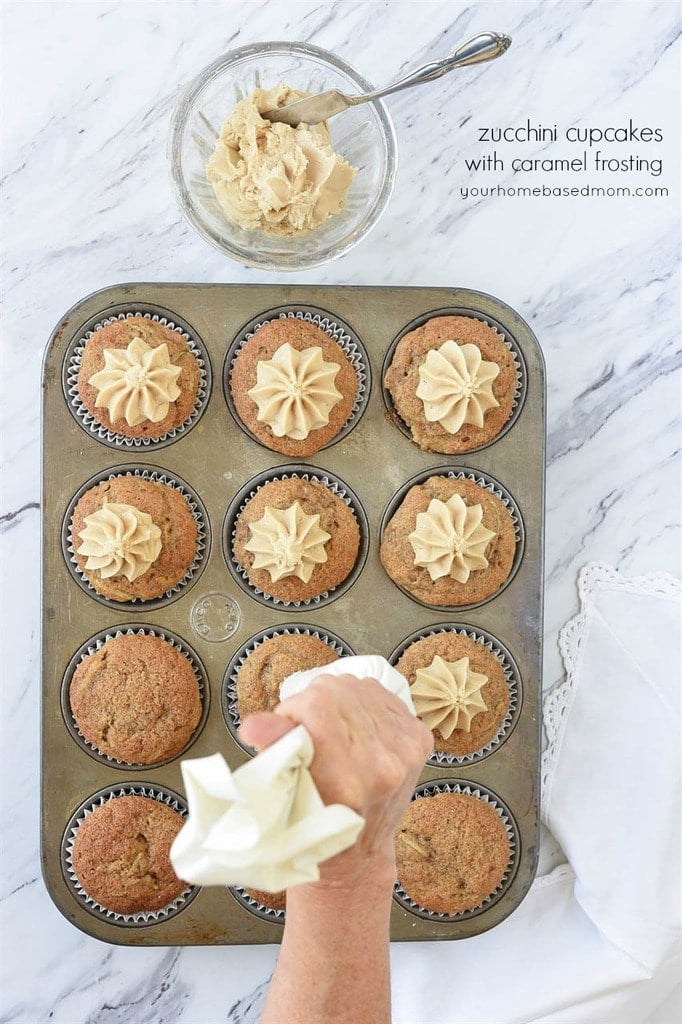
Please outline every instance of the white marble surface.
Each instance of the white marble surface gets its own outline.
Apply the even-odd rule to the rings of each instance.
[[[548,374],[548,435],[545,685],[561,678],[556,632],[576,608],[575,573],[588,559],[608,560],[629,575],[663,568],[679,574],[678,503],[678,288],[675,268],[679,195],[678,136],[679,9],[677,3],[528,0],[513,2],[221,2],[4,2],[3,6],[5,312],[2,381],[4,600],[3,623],[4,717],[2,946],[4,979],[0,1021],[118,1024],[255,1022],[276,948],[129,949],[105,945],[74,930],[52,905],[41,880],[38,841],[40,675],[39,671],[40,371],[43,347],[59,315],[83,295],[111,283],[136,280],[230,282],[277,281],[222,259],[186,226],[173,202],[166,173],[164,140],[177,89],[215,56],[235,45],[269,39],[303,39],[337,52],[378,84],[448,50],[473,32],[492,28],[513,35],[514,47],[498,64],[467,71],[389,101],[399,140],[399,171],[392,205],[372,234],[342,261],[295,277],[300,283],[458,285],[491,292],[515,307],[532,324],[545,352]],[[460,198],[460,186],[521,183],[509,173],[470,176],[462,158],[486,151],[476,140],[478,126],[523,124],[528,117],[544,124],[619,125],[632,120],[663,129],[663,175],[617,174],[594,184],[667,186],[668,198]],[[674,1003],[665,1004],[656,1024],[672,1022]],[[622,152],[647,155],[646,146],[623,145]],[[414,948],[416,976],[427,947]],[[521,155],[538,155],[541,145],[522,148]],[[548,173],[529,182],[553,184]]]

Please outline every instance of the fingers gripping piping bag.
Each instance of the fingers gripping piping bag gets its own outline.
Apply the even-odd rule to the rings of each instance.
[[[364,818],[343,804],[324,805],[309,771],[315,750],[308,731],[300,724],[232,773],[221,754],[181,762],[181,767],[189,809],[187,821],[174,841],[169,856],[178,876],[197,885],[239,885],[274,892],[319,878],[319,864],[353,845],[364,825]],[[355,656],[340,659],[322,668],[295,673],[281,684],[281,700],[300,693],[318,676],[351,674],[360,678],[373,677],[414,711],[407,682],[382,656]]]

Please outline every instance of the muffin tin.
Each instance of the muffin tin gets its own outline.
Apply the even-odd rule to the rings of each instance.
[[[249,757],[226,726],[229,698],[225,691],[236,657],[267,630],[315,630],[358,652],[398,656],[408,640],[440,628],[464,629],[503,653],[515,685],[515,704],[503,735],[481,756],[426,764],[420,785],[457,786],[487,795],[505,810],[514,838],[514,858],[502,889],[476,911],[448,918],[419,911],[397,891],[392,910],[391,934],[394,939],[454,939],[481,933],[503,920],[522,901],[535,873],[539,832],[539,702],[542,659],[545,388],[542,354],[528,325],[509,306],[490,296],[462,289],[254,285],[134,284],[107,288],[78,302],[60,321],[47,346],[43,380],[43,606],[42,857],[46,885],[59,910],[80,929],[109,942],[140,945],[240,944],[280,942],[282,916],[227,888],[194,889],[171,913],[127,923],[93,905],[77,889],[68,867],[69,844],[78,813],[111,792],[149,792],[182,805],[180,756],[163,765],[140,769],[93,756],[69,726],[68,698],[59,700],[68,674],[85,645],[121,629],[145,629],[170,636],[193,652],[206,680],[205,722],[182,757],[198,757],[221,751],[233,769]],[[422,452],[405,436],[382,395],[382,370],[387,353],[398,337],[431,315],[473,315],[503,332],[517,357],[519,386],[512,422],[495,441],[477,451],[451,457]],[[510,581],[486,602],[472,607],[441,610],[423,606],[394,586],[377,557],[381,526],[408,480],[435,472],[471,474],[501,489],[518,513],[517,555]],[[241,427],[225,401],[231,359],[242,338],[259,323],[280,316],[296,316],[339,328],[356,341],[366,367],[365,393],[346,430],[326,448],[296,464],[259,444]],[[206,525],[204,543],[190,581],[164,600],[121,604],[101,599],[74,571],[68,549],[68,513],[84,487],[117,472],[147,472],[178,483],[193,499]],[[194,340],[206,366],[206,394],[189,428],[161,441],[132,448],[98,435],[75,413],[70,385],[74,352],[87,332],[106,319],[139,312],[177,325]],[[230,514],[263,480],[289,473],[306,474],[341,486],[356,509],[361,531],[361,552],[351,580],[330,594],[331,600],[293,604],[258,599],[229,561]],[[210,376],[222,366],[222,385]]]

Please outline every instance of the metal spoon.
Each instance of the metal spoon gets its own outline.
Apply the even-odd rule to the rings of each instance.
[[[260,116],[273,122],[280,122],[295,126],[301,123],[317,124],[346,109],[422,83],[435,80],[456,68],[492,60],[504,54],[511,44],[511,37],[496,33],[482,33],[465,42],[449,56],[439,61],[427,64],[390,86],[371,93],[354,96],[349,96],[333,90],[263,112]]]

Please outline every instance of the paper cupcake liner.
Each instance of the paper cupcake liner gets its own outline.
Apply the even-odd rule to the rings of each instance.
[[[70,411],[81,427],[107,447],[134,451],[164,447],[178,440],[192,428],[204,413],[210,396],[212,377],[210,360],[206,349],[194,330],[177,315],[158,307],[126,308],[107,316],[99,315],[87,323],[67,349],[63,367],[63,389]],[[133,438],[109,429],[98,421],[89,411],[81,399],[78,389],[78,379],[84,347],[97,331],[119,320],[126,320],[135,317],[141,317],[166,327],[178,334],[187,344],[199,367],[199,382],[194,408],[185,421],[157,438]]]
[[[294,464],[267,470],[248,481],[234,497],[228,508],[223,525],[223,549],[224,557],[231,575],[244,592],[267,607],[275,607],[293,611],[319,608],[334,601],[349,590],[358,578],[364,566],[369,550],[369,526],[367,517],[359,498],[343,480],[327,471],[303,464]],[[247,504],[266,483],[297,478],[326,486],[350,508],[358,525],[360,533],[360,545],[355,564],[348,576],[341,583],[317,596],[296,601],[284,601],[265,593],[252,584],[246,571],[233,555],[233,544],[238,519]]]
[[[230,384],[234,363],[245,343],[262,327],[275,320],[300,319],[320,328],[341,347],[355,370],[358,383],[355,401],[348,418],[338,433],[319,450],[324,450],[338,443],[354,429],[367,407],[371,386],[371,374],[369,358],[362,342],[349,325],[334,315],[312,306],[304,305],[293,305],[274,308],[249,321],[239,332],[227,351],[223,369],[223,387],[226,403],[235,421],[245,434],[263,447],[267,447],[243,422],[234,405]]]
[[[128,623],[100,631],[85,642],[72,657],[64,674],[61,690],[61,705],[63,717],[68,730],[75,742],[94,759],[111,767],[136,771],[161,767],[182,756],[198,737],[205,725],[209,710],[209,685],[204,667],[196,653],[186,642],[169,630]],[[197,680],[202,710],[200,720],[187,743],[178,753],[161,761],[143,764],[125,761],[104,753],[94,744],[87,740],[78,727],[70,706],[70,686],[75,671],[84,659],[100,650],[108,640],[124,635],[151,636],[164,640],[186,657],[190,664]]]
[[[352,656],[354,652],[348,644],[331,631],[308,624],[302,624],[294,626],[283,625],[266,628],[249,638],[233,656],[227,668],[223,679],[221,691],[221,704],[225,723],[234,741],[249,754],[255,754],[253,749],[241,741],[238,735],[241,720],[238,709],[237,692],[237,678],[241,668],[251,654],[268,639],[285,635],[311,636],[325,643],[340,657]]]
[[[255,916],[263,920],[280,924],[284,924],[285,920],[285,910],[276,910],[266,906],[251,897],[247,890],[242,887],[235,886],[231,886],[227,888],[237,902]]]
[[[461,316],[480,321],[494,331],[512,355],[516,372],[516,378],[511,411],[507,421],[499,432],[487,443],[456,453],[456,458],[483,450],[500,440],[513,426],[524,405],[527,389],[527,370],[523,355],[515,339],[508,329],[486,314],[476,310],[456,307],[449,307],[431,311],[414,319],[403,328],[393,340],[386,352],[382,365],[381,387],[384,403],[391,422],[414,444],[410,428],[401,417],[396,408],[391,394],[384,384],[386,373],[392,362],[397,346],[404,336],[422,326],[430,320],[441,316]],[[445,455],[448,453],[432,453]]]
[[[132,464],[111,468],[89,479],[74,496],[67,509],[62,526],[62,549],[67,566],[76,583],[92,598],[105,605],[116,609],[138,611],[143,608],[149,610],[165,606],[178,599],[186,589],[194,585],[202,572],[210,549],[210,527],[208,515],[203,503],[194,490],[184,481],[176,475],[153,467]],[[85,492],[101,483],[122,476],[134,476],[146,481],[163,483],[179,491],[187,502],[197,526],[197,548],[195,558],[181,579],[160,597],[148,600],[134,598],[126,602],[121,602],[108,598],[96,591],[77,562],[71,530],[73,515],[78,502]]]
[[[462,921],[477,916],[496,904],[510,886],[517,870],[520,845],[518,828],[509,808],[494,792],[479,784],[453,779],[424,783],[416,788],[413,799],[427,798],[436,794],[446,792],[473,796],[482,800],[495,810],[504,825],[509,841],[510,854],[506,870],[498,886],[482,901],[476,907],[453,914],[431,911],[414,902],[398,882],[394,889],[394,899],[405,909],[416,916],[432,921],[445,923]]]
[[[81,905],[96,917],[121,926],[130,927],[141,927],[163,922],[181,911],[192,901],[199,891],[199,887],[188,885],[179,896],[166,906],[158,910],[125,914],[110,910],[91,897],[81,885],[74,869],[72,859],[74,842],[80,826],[90,813],[110,800],[120,797],[133,795],[147,797],[165,804],[181,814],[184,819],[187,814],[187,804],[181,797],[168,788],[149,784],[120,784],[106,787],[91,796],[73,814],[66,827],[61,844],[61,862],[63,875],[73,895]]]
[[[497,480],[489,474],[449,465],[441,465],[422,471],[409,479],[391,498],[383,513],[380,526],[380,544],[386,527],[404,500],[410,488],[423,483],[431,477],[440,476],[455,480],[469,480],[488,491],[502,501],[509,513],[512,521],[516,543],[514,556],[510,573],[497,590],[483,600],[475,603],[454,605],[432,605],[422,601],[404,587],[394,582],[394,585],[412,601],[434,611],[457,613],[468,611],[478,608],[497,598],[513,580],[521,564],[525,546],[525,530],[522,516],[517,503],[508,490]]]
[[[484,630],[457,623],[441,623],[417,631],[402,641],[389,657],[389,661],[394,667],[405,652],[416,642],[426,637],[442,634],[453,634],[466,637],[479,644],[495,656],[501,664],[509,692],[509,706],[495,734],[490,741],[475,751],[462,756],[434,750],[425,762],[430,766],[438,768],[445,766],[466,766],[483,760],[496,750],[510,735],[518,720],[522,704],[522,691],[521,676],[517,665],[509,651],[494,635]]]

